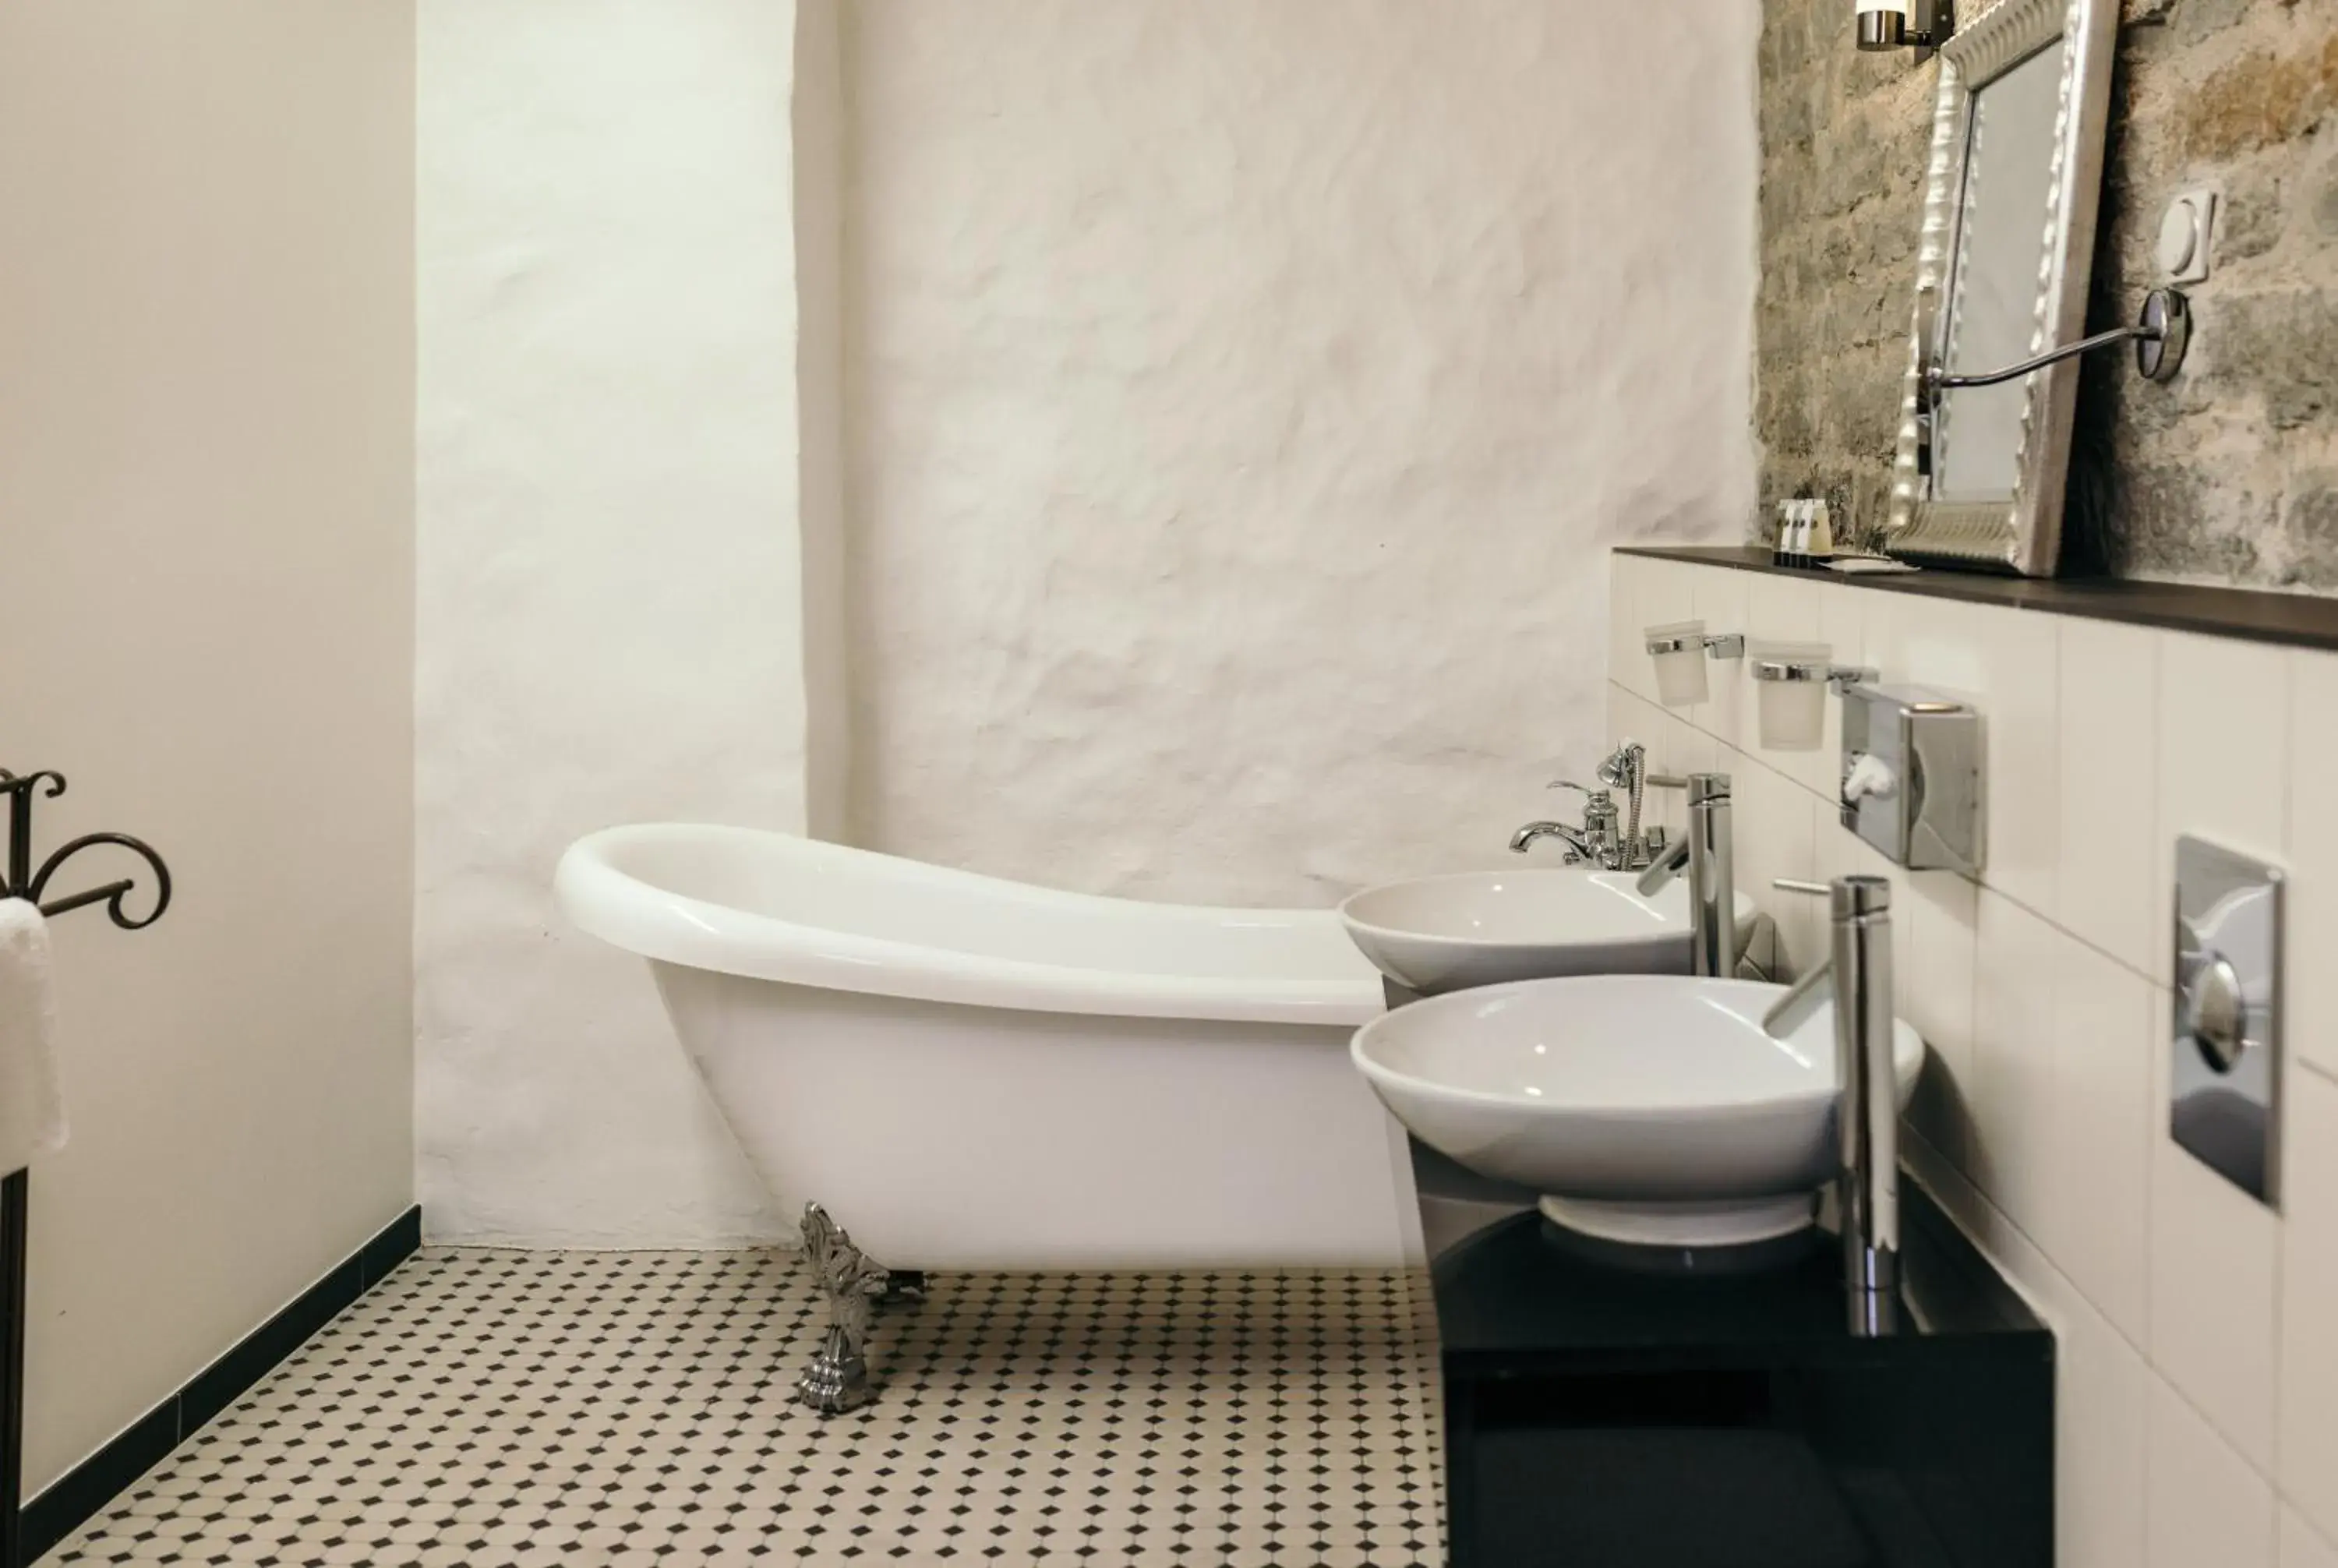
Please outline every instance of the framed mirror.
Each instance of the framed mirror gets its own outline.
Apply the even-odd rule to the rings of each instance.
[[[2049,577],[2057,571],[2078,365],[2068,358],[1991,385],[1940,388],[1935,375],[1980,377],[2078,338],[2084,330],[2117,20],[2117,0],[2000,0],[1943,44],[1917,263],[1916,299],[1884,548],[1893,555],[1934,564]]]

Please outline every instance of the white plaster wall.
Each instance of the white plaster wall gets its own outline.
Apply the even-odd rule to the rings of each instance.
[[[881,848],[1054,885],[1176,898],[1324,903],[1358,882],[1497,857],[1508,828],[1541,809],[1550,760],[1586,762],[1604,723],[1605,544],[1638,536],[1736,539],[1753,500],[1749,394],[1756,174],[1754,5],[1701,7],[1692,27],[1596,0],[867,0],[850,13],[848,367],[855,837]]]
[[[1557,758],[1582,764],[1600,732],[1606,541],[1636,535],[1734,538],[1753,493],[1747,422],[1754,177],[1752,13],[1663,34],[1589,4],[1105,3],[685,0],[423,0],[420,7],[417,1110],[420,1189],[434,1235],[553,1243],[727,1243],[779,1227],[676,1047],[640,966],[570,931],[549,900],[551,867],[575,835],[611,821],[689,817],[809,830],[1057,885],[1213,899],[1321,902],[1364,878],[1500,856]]]
[[[36,852],[107,828],[148,838],[174,874],[174,903],[155,926],[123,933],[90,907],[54,923],[61,1044],[72,1141],[32,1165],[25,1485],[36,1494],[354,1251],[412,1200],[410,969],[413,422],[413,10],[408,0],[286,5],[279,0],[15,0],[0,8],[0,768],[63,770],[72,789],[36,812]],[[88,850],[58,873],[57,894],[130,873],[137,863]]]
[[[796,7],[766,0],[424,0],[419,10],[418,201],[419,376],[416,993],[418,1183],[430,1230],[438,1237],[559,1243],[722,1243],[771,1234],[765,1200],[673,1041],[643,966],[572,930],[553,906],[549,882],[559,853],[579,833],[614,822],[672,818],[802,829],[807,820],[806,673],[799,526],[799,377],[790,102]]]
[[[801,565],[806,720],[807,828],[816,838],[841,839],[847,823],[850,722],[845,593],[843,310],[846,286],[842,230],[845,167],[841,0],[797,0],[791,116],[798,333],[797,368]]]

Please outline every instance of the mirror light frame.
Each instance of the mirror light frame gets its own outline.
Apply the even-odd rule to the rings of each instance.
[[[1933,478],[1918,472],[1926,369],[1950,313],[1940,305],[1961,235],[1967,161],[1976,93],[2057,39],[2065,41],[2043,231],[2048,240],[2035,299],[2031,354],[2083,335],[2104,162],[2119,0],[2001,0],[1943,44],[1917,260],[1916,292],[1884,546],[1891,555],[1947,567],[2051,577],[2058,569],[2079,364],[2074,359],[2057,363],[2027,376],[2013,492],[2008,500],[1942,502],[1930,498]]]

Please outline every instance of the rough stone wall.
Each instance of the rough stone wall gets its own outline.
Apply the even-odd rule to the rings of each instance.
[[[2166,388],[2139,382],[2123,356],[2099,356],[2082,381],[2065,569],[2338,592],[2338,6],[2326,0],[2125,0],[2089,328],[2130,321],[2141,292],[2158,279],[2153,252],[2161,211],[2176,192],[2205,185],[2223,192],[2210,280],[2191,288],[2196,330],[2186,371]],[[1938,68],[1853,48],[1852,7],[1841,0],[1767,0],[1760,53],[1762,276],[1757,299],[1756,430],[1762,445],[1762,506],[1752,531],[1764,536],[1778,497],[1824,494],[1869,529],[1882,520],[1905,355],[1924,154]]]
[[[1774,502],[1781,497],[1820,495],[1863,527],[1879,526],[1884,513],[1896,428],[1936,66],[1911,69],[1905,55],[1862,54],[1852,43],[1853,11],[1846,0],[1766,0],[1758,59],[1759,125],[1762,146],[1754,398],[1761,479],[1755,536],[1773,532]]]

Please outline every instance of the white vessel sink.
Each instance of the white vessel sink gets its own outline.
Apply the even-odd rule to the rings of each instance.
[[[1814,1192],[1834,1174],[1836,1070],[1832,1004],[1823,1004],[1787,1040],[1770,1039],[1760,1020],[1785,987],[1753,982],[1653,975],[1606,975],[1529,981],[1439,996],[1395,1009],[1358,1031],[1351,1055],[1391,1112],[1420,1140],[1481,1175],[1535,1190],[1547,1217],[1575,1230],[1615,1241],[1675,1247],[1735,1245],[1786,1235],[1812,1222]],[[1903,1109],[1923,1063],[1923,1044],[1911,1026],[1897,1022],[1893,1055]]]
[[[1690,901],[1685,877],[1675,877],[1651,899],[1636,892],[1637,873],[1536,868],[1438,876],[1370,887],[1349,897],[1340,907],[1341,917],[1352,940],[1385,975],[1423,995],[1531,978],[1610,974],[1688,974],[1690,967]],[[1740,924],[1754,914],[1754,901],[1741,893],[1734,901]]]

